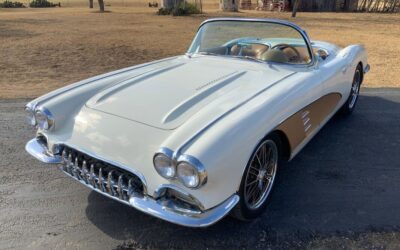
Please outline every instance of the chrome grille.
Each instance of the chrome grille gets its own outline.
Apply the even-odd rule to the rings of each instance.
[[[62,170],[69,175],[79,181],[109,195],[124,201],[129,201],[130,196],[143,197],[144,193],[144,187],[142,181],[134,174],[126,171],[120,168],[100,160],[94,158],[88,155],[71,148],[65,146],[62,153]]]

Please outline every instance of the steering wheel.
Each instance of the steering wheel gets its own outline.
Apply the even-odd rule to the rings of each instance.
[[[292,50],[296,55],[294,56],[289,57],[289,61],[292,62],[294,62],[300,60],[301,56],[298,50],[293,46],[288,44],[282,43],[280,44],[275,45],[270,49],[278,49],[282,51],[284,49],[288,48]]]

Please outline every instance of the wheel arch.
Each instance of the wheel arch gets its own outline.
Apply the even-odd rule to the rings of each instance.
[[[357,68],[360,64],[361,68],[361,81],[360,85],[362,85],[364,77],[364,66],[362,61],[358,61],[360,62],[357,64]]]
[[[291,153],[291,149],[288,137],[287,136],[282,130],[277,129],[269,133],[264,137],[266,137],[272,134],[274,134],[279,137],[281,143],[280,147],[281,146],[280,150],[282,150],[281,154],[282,158],[284,161],[288,161],[290,158]]]

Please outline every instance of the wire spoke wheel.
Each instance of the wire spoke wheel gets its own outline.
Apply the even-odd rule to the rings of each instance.
[[[277,169],[278,161],[278,150],[276,145],[274,141],[270,140],[266,140],[258,147],[252,158],[246,175],[244,187],[244,199],[245,203],[248,208],[253,210],[258,208],[264,203],[268,196],[272,188],[275,178]]]
[[[354,79],[352,84],[350,96],[349,107],[351,109],[354,107],[358,97],[361,83],[361,73],[359,69],[357,69],[355,73]]]

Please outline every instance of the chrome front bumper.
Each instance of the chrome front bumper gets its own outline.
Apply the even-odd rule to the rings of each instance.
[[[40,161],[45,162],[43,163],[53,164],[62,163],[61,156],[57,155],[54,155],[50,152],[45,144],[37,138],[34,138],[27,143],[25,147],[26,151],[31,155]]]
[[[184,209],[177,209],[173,206],[170,206],[171,202],[167,201],[161,197],[155,199],[147,194],[141,195],[136,195],[133,193],[126,199],[122,199],[100,189],[86,180],[82,179],[63,170],[63,172],[77,181],[91,189],[103,195],[133,207],[143,212],[169,222],[184,226],[193,227],[206,227],[215,223],[227,215],[231,210],[239,201],[239,196],[235,194],[230,197],[219,205],[213,208],[195,213],[188,211],[186,213]],[[29,141],[26,145],[26,151],[37,159],[45,163],[63,163],[62,157],[58,155],[52,155],[45,144],[36,138]]]

